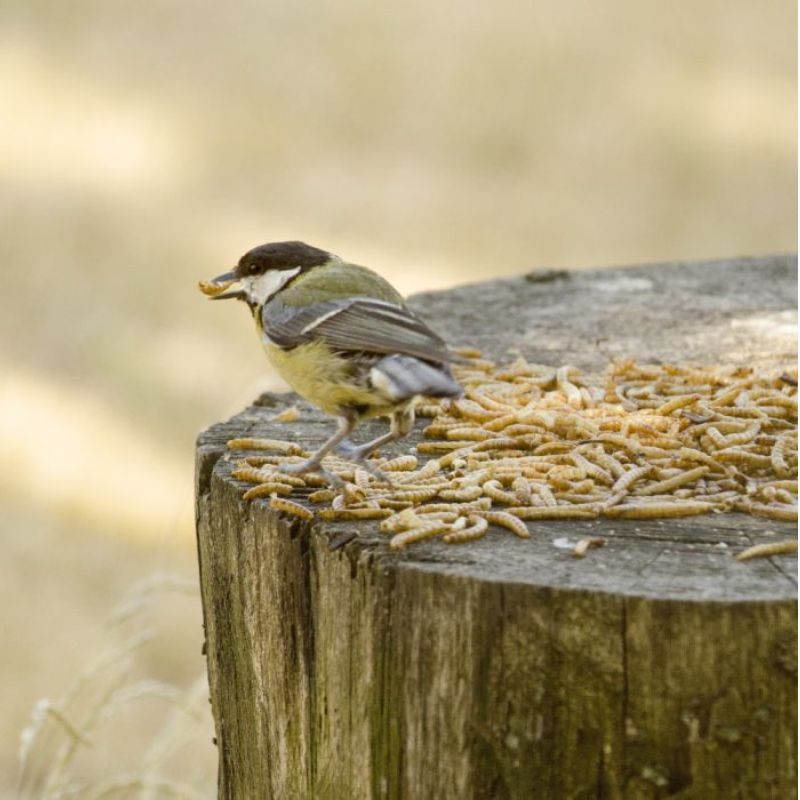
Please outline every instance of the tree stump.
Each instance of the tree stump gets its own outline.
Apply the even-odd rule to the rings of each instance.
[[[391,552],[375,523],[309,523],[281,518],[262,501],[242,502],[242,485],[232,480],[224,442],[235,436],[289,437],[311,448],[324,439],[332,423],[293,396],[265,395],[242,413],[200,435],[197,452],[197,533],[210,686],[219,757],[219,798],[698,798],[787,798],[796,796],[796,558],[783,557],[740,563],[733,556],[749,545],[793,536],[792,525],[732,513],[667,520],[550,521],[530,524],[530,541],[498,533],[466,547],[427,541],[400,553]],[[795,359],[796,262],[790,256],[576,272],[546,271],[416,297],[412,303],[453,346],[473,346],[501,361],[515,348],[532,361],[600,370],[614,357],[776,366]],[[607,546],[578,561],[553,542],[602,534]],[[290,427],[267,419],[291,403],[302,409],[302,419]],[[389,451],[410,452],[414,438]],[[379,429],[365,425],[365,439]]]

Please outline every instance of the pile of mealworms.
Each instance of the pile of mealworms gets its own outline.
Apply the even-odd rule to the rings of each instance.
[[[455,370],[465,392],[461,399],[419,403],[416,415],[430,418],[414,454],[371,459],[372,471],[330,455],[323,467],[338,478],[336,489],[320,474],[292,475],[278,471],[281,464],[298,462],[309,454],[296,442],[262,439],[233,439],[227,445],[238,454],[232,474],[235,479],[254,484],[244,498],[269,497],[270,507],[307,520],[378,520],[394,549],[437,536],[448,544],[479,540],[491,526],[505,528],[522,538],[530,536],[526,522],[538,520],[611,518],[638,519],[681,517],[712,512],[738,511],[784,521],[797,521],[797,370],[766,374],[747,367],[707,367],[672,364],[643,365],[629,360],[612,363],[603,376],[586,376],[570,365],[554,368],[520,359],[500,367],[473,351],[465,351],[466,363]],[[581,553],[603,541],[582,542]]]

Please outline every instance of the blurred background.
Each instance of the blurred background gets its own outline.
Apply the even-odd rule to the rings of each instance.
[[[195,284],[226,270],[251,246],[276,239],[299,238],[379,270],[407,293],[518,273],[540,266],[575,267],[771,253],[796,249],[796,8],[793,0],[716,0],[676,4],[524,0],[380,3],[363,1],[184,3],[173,0],[7,0],[0,8],[0,250],[7,287],[0,297],[0,493],[3,554],[0,564],[3,652],[0,688],[0,797],[15,797],[21,732],[27,761],[21,796],[167,796],[214,797],[216,758],[205,690],[193,531],[192,481],[194,438],[202,428],[239,410],[261,390],[281,387],[268,369],[243,308],[207,304]]]

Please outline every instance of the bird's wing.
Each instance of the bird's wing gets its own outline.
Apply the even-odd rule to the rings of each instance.
[[[443,363],[453,361],[455,357],[448,349],[444,341],[411,311],[403,306],[380,300],[359,297],[320,303],[301,309],[274,302],[267,304],[262,310],[262,321],[265,332],[273,343],[289,348],[313,340],[323,340],[334,350],[380,353],[398,353]]]

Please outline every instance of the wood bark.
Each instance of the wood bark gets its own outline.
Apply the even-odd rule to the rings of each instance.
[[[569,521],[536,523],[527,542],[499,532],[467,547],[425,542],[399,554],[390,552],[375,523],[306,523],[277,516],[263,501],[244,503],[223,444],[234,435],[288,437],[312,446],[323,439],[331,423],[293,396],[267,395],[239,415],[202,433],[197,450],[197,533],[210,685],[219,754],[219,798],[726,798],[795,798],[797,781],[796,559],[784,557],[739,563],[732,556],[747,545],[791,537],[792,525],[732,514],[650,521]],[[790,256],[567,273],[549,271],[417,297],[413,304],[454,345],[475,345],[497,359],[516,347],[530,360],[599,370],[613,357],[779,365],[795,360],[796,263]],[[579,561],[553,543],[601,534],[608,544]],[[275,411],[296,403],[303,414],[291,427],[268,422]]]

